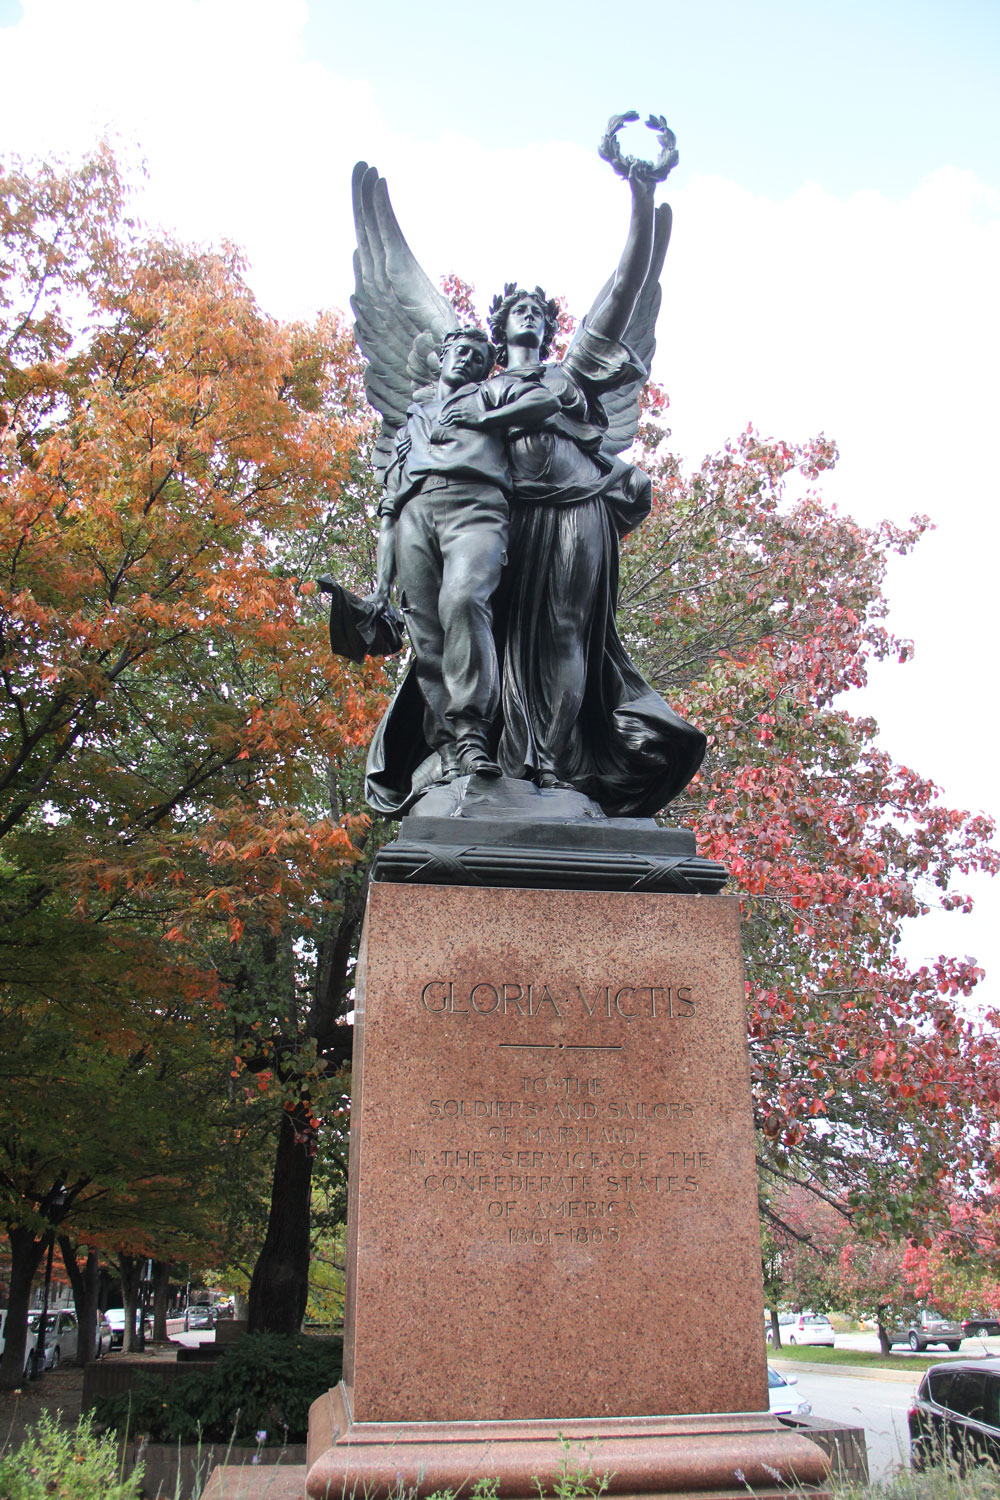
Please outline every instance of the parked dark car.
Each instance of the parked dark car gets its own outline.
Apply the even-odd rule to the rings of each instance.
[[[962,1465],[987,1461],[1000,1464],[1000,1357],[974,1360],[960,1360],[930,1367],[921,1382],[908,1415],[912,1465],[916,1470],[947,1458]]]
[[[185,1331],[196,1329],[211,1328],[215,1327],[215,1319],[211,1305],[204,1303],[194,1303],[187,1306],[180,1315],[185,1318]]]
[[[963,1320],[962,1328],[965,1337],[986,1336],[1000,1336],[1000,1319],[987,1315],[974,1314]]]

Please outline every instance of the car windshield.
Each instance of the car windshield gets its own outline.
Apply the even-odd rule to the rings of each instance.
[[[786,1386],[787,1382],[778,1372],[769,1366],[768,1369],[768,1381],[769,1389],[773,1389]]]

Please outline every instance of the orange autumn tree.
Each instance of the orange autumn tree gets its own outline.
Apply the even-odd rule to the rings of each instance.
[[[310,581],[365,508],[356,455],[369,430],[349,334],[335,316],[287,326],[263,316],[246,284],[239,255],[230,247],[210,253],[148,236],[129,218],[126,190],[111,152],[102,147],[76,170],[11,163],[0,172],[0,939],[0,1025],[22,1030],[36,1018],[64,1017],[75,1047],[129,1051],[122,1018],[136,992],[154,1009],[168,999],[214,1027],[265,948],[295,955],[297,939],[321,945],[336,920],[338,885],[357,857],[358,825],[343,817],[336,786],[369,736],[385,694],[379,672],[345,672],[329,655]],[[30,1222],[32,1256],[51,1214],[53,1184],[35,1184],[30,1205],[8,1183],[3,1206],[9,1234]],[[288,1009],[296,998],[271,986],[242,1006],[237,1027],[260,1025],[259,1009]],[[317,1068],[315,1028],[306,1067]]]

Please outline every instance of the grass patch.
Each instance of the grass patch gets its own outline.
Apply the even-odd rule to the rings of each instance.
[[[904,1471],[869,1486],[834,1486],[835,1500],[1000,1500],[1000,1474],[994,1465],[972,1468],[963,1474],[952,1463],[930,1468],[923,1472]]]
[[[921,1373],[929,1367],[942,1361],[970,1356],[952,1355],[944,1351],[939,1354],[891,1354],[887,1356],[874,1351],[802,1346],[790,1347],[783,1344],[779,1350],[768,1347],[768,1357],[770,1361],[786,1360],[790,1362],[839,1365],[866,1366],[893,1370],[905,1373]]]

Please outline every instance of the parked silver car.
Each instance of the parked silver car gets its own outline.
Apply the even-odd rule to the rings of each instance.
[[[113,1347],[113,1329],[105,1314],[98,1312],[97,1317],[97,1324],[95,1342],[95,1357],[99,1359],[110,1353]]]
[[[78,1347],[78,1325],[75,1313],[65,1310],[48,1312],[46,1320],[45,1351],[45,1370],[56,1369],[62,1363],[76,1358]],[[29,1329],[37,1336],[40,1330],[41,1314],[36,1312],[29,1320]]]
[[[953,1352],[958,1350],[963,1337],[963,1329],[961,1324],[945,1318],[933,1309],[925,1308],[908,1319],[902,1319],[889,1332],[890,1344],[908,1343],[913,1352],[922,1351],[932,1344],[943,1344]]]

